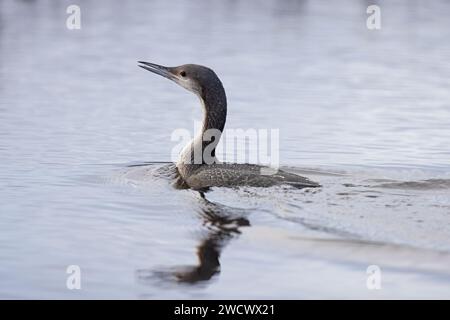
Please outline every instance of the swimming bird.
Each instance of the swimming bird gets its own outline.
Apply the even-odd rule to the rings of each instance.
[[[219,78],[213,70],[204,66],[193,64],[188,64],[175,67],[167,67],[139,60],[139,67],[164,77],[172,81],[195,94],[199,97],[203,110],[203,118],[202,129],[196,137],[183,149],[177,162],[176,166],[181,177],[190,188],[198,190],[207,189],[211,187],[232,187],[241,186],[268,187],[278,185],[290,185],[298,188],[311,187],[319,187],[320,185],[304,177],[281,170],[271,170],[267,167],[253,164],[220,163],[215,156],[215,150],[225,125],[227,113],[227,101],[224,88]]]

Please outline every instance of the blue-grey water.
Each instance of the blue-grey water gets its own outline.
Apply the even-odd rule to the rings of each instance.
[[[162,1],[100,1],[0,0],[0,298],[450,298],[450,40],[449,1],[375,1],[381,8],[381,30],[369,30],[366,25],[368,1]],[[321,189],[258,188],[214,189],[203,199],[195,191],[174,189],[168,177],[157,177],[151,173],[171,160],[171,133],[180,127],[193,131],[194,122],[202,119],[197,97],[166,80],[136,67],[137,59],[173,66],[192,62],[212,67],[224,82],[229,103],[227,128],[280,129],[280,165],[322,183]],[[78,4],[81,9],[81,30],[66,29],[67,5]],[[381,290],[368,290],[366,268],[376,264],[381,270]],[[66,285],[69,265],[78,265],[81,271],[81,289],[69,290]]]

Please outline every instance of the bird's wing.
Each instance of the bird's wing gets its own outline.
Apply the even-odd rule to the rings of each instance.
[[[280,170],[270,171],[265,171],[261,169],[268,169],[267,167],[245,164],[217,164],[202,168],[188,178],[187,182],[192,188],[199,189],[216,186],[245,186],[266,187],[283,184],[288,184],[297,187],[315,187],[319,186],[318,184],[313,182],[306,178]]]

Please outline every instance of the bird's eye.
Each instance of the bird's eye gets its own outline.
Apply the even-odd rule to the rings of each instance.
[[[182,77],[186,77],[186,72],[185,71],[181,71],[180,74]]]

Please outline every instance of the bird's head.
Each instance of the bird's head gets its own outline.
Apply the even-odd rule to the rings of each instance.
[[[175,67],[167,67],[143,61],[139,61],[138,66],[144,69],[164,77],[173,81],[184,88],[202,97],[204,96],[205,92],[209,89],[214,91],[214,89],[223,88],[220,80],[213,70],[204,66],[193,64],[187,64]]]

